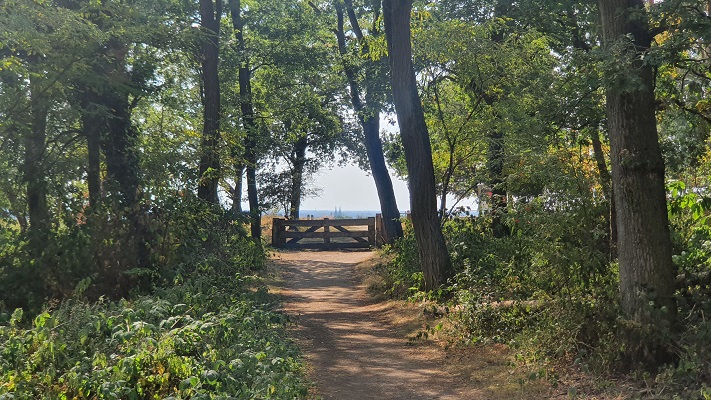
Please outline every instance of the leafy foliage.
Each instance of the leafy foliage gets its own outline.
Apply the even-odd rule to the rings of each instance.
[[[301,368],[295,348],[284,336],[285,316],[272,311],[273,304],[259,280],[246,274],[254,260],[249,257],[251,242],[234,243],[234,257],[223,266],[214,259],[202,259],[192,273],[176,276],[174,286],[156,290],[154,294],[116,302],[101,300],[96,303],[74,300],[48,307],[31,321],[26,321],[21,309],[0,315],[0,394],[10,394],[17,398],[214,398],[225,396],[242,399],[263,398],[294,398],[304,396],[308,387],[302,378]]]

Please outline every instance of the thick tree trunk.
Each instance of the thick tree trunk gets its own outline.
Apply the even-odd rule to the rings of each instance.
[[[425,123],[424,114],[417,90],[416,80],[412,62],[410,15],[412,4],[411,0],[401,1],[385,0],[383,6],[386,35],[391,73],[391,81],[394,100],[408,171],[412,218],[415,237],[418,244],[418,252],[423,271],[425,290],[432,290],[445,283],[451,272],[451,264],[437,214],[437,201],[431,150],[428,131]]]
[[[49,106],[46,101],[39,92],[38,84],[30,81],[30,111],[31,115],[30,128],[24,138],[24,179],[26,183],[26,190],[29,220],[29,229],[31,248],[39,252],[46,244],[45,240],[49,234],[50,225],[47,201],[47,184],[45,180],[44,159],[46,148],[46,131]]]
[[[107,123],[107,131],[102,146],[104,151],[109,185],[107,186],[117,197],[122,206],[132,209],[138,201],[139,179],[139,163],[137,151],[138,131],[131,123],[131,115],[128,92],[118,89],[110,93],[105,93],[104,99],[110,113]]]
[[[295,144],[292,158],[291,183],[289,218],[293,220],[299,219],[299,214],[303,192],[303,174],[306,163],[306,150],[308,146],[308,139],[306,135],[302,135]]]
[[[347,61],[343,60],[344,71],[349,82],[351,102],[358,117],[359,122],[364,132],[364,143],[372,175],[376,186],[383,220],[383,238],[386,243],[392,243],[398,238],[403,236],[402,226],[399,219],[400,215],[395,196],[392,181],[385,161],[382,143],[379,135],[380,131],[379,116],[380,109],[371,98],[371,90],[366,89],[365,102],[361,99],[361,91],[356,78],[357,72]],[[345,56],[347,52],[345,40],[344,23],[344,16],[342,7],[338,3],[336,8],[338,21],[336,33],[340,55]],[[346,2],[348,15],[353,29],[358,39],[362,42],[364,38],[353,9],[351,2]],[[372,72],[369,68],[366,72],[366,81],[371,82],[378,78],[372,76]]]
[[[244,37],[244,22],[241,15],[241,0],[229,0],[232,22],[242,59],[239,70],[240,108],[242,115],[242,125],[246,132],[244,147],[247,186],[250,217],[250,229],[252,238],[256,239],[261,238],[261,211],[259,207],[258,192],[256,179],[257,157],[256,151],[257,141],[257,128],[252,100],[251,77],[251,70],[249,60],[246,53],[246,47]]]
[[[662,327],[664,320],[671,322],[675,319],[676,309],[674,298],[674,268],[671,257],[671,245],[667,213],[664,182],[665,169],[658,141],[655,113],[654,74],[652,67],[643,61],[643,52],[650,47],[652,38],[646,21],[643,0],[598,0],[605,44],[622,65],[627,64],[625,81],[609,85],[607,89],[607,113],[610,137],[613,193],[617,210],[618,245],[621,305],[626,317],[635,321],[645,330]],[[629,356],[642,362],[657,363],[669,354],[652,344],[654,335],[642,335],[631,333]],[[649,307],[652,300],[654,307]]]
[[[201,49],[202,63],[203,101],[203,126],[199,172],[198,197],[213,204],[219,204],[218,193],[219,176],[221,168],[218,149],[220,137],[220,90],[218,70],[219,54],[219,35],[221,11],[221,0],[217,1],[216,7],[212,0],[200,0],[201,29],[206,36],[203,41]]]

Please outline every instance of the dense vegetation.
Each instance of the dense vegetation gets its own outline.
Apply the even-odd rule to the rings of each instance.
[[[626,374],[646,388],[640,393],[655,398],[708,398],[711,385],[708,313],[709,309],[708,228],[708,115],[704,99],[709,82],[707,53],[708,3],[688,1],[640,2],[599,2],[601,7],[618,6],[617,15],[630,12],[632,29],[622,41],[603,41],[599,10],[592,3],[562,2],[470,2],[446,1],[420,11],[413,19],[416,67],[433,150],[442,224],[452,262],[451,278],[436,291],[426,292],[415,237],[409,233],[388,250],[392,257],[383,271],[390,295],[437,299],[449,310],[450,339],[466,343],[506,342],[518,350],[519,360],[555,382],[569,366],[603,375]],[[629,211],[659,194],[652,180],[639,186],[631,176],[647,168],[643,180],[659,174],[651,150],[658,146],[665,165],[666,207]],[[611,143],[611,139],[624,137],[629,127],[653,133],[645,145]],[[393,137],[388,146],[389,157],[402,175],[407,174],[398,137]],[[478,195],[480,210],[457,208],[459,199]],[[617,95],[635,115],[621,115],[611,102]],[[670,231],[669,256],[660,251],[667,225]],[[653,114],[657,129],[638,118],[644,112]],[[642,98],[647,105],[637,110],[631,99]],[[658,264],[646,278],[634,274]],[[663,225],[644,225],[657,216]],[[635,229],[642,235],[631,241]]]
[[[260,216],[265,209],[279,209],[298,219],[301,200],[315,190],[308,184],[314,172],[332,163],[354,161],[373,174],[393,258],[386,270],[390,294],[424,296],[450,303],[457,336],[465,343],[496,341],[517,345],[523,360],[546,370],[560,364],[656,377],[649,393],[671,389],[683,397],[708,397],[711,385],[710,288],[711,230],[708,225],[710,173],[709,41],[711,5],[705,0],[614,0],[584,1],[440,0],[436,1],[172,0],[7,0],[0,4],[0,369],[0,395],[14,391],[28,397],[189,397],[193,396],[298,397],[305,391],[293,350],[282,335],[283,317],[270,311],[270,301],[252,275],[263,263]],[[385,161],[410,182],[412,226],[403,233]],[[381,115],[396,113],[400,130],[396,136],[380,132]],[[461,210],[460,201],[477,196],[478,210]],[[243,186],[249,208],[242,210]]]

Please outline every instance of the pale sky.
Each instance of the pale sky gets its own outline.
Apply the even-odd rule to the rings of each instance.
[[[344,167],[335,167],[330,170],[319,171],[313,178],[314,185],[320,189],[318,196],[311,198],[305,198],[302,202],[302,210],[331,210],[335,208],[340,208],[344,211],[365,210],[379,210],[380,206],[373,177],[354,165],[349,165]],[[409,195],[406,182],[391,174],[398,207],[401,212],[409,211]]]

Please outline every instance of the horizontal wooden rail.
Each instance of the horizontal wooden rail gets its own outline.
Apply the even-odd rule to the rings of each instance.
[[[281,224],[286,226],[305,227],[311,227],[316,226],[320,227],[329,226],[365,226],[370,225],[371,221],[369,220],[372,218],[350,219],[332,219],[310,220],[289,220],[279,218]]]
[[[332,238],[336,238],[340,237],[347,238],[351,238],[366,237],[369,235],[369,231],[350,231],[342,232],[338,231],[320,232],[303,232],[285,231],[282,235],[287,238],[324,238],[328,236]]]

